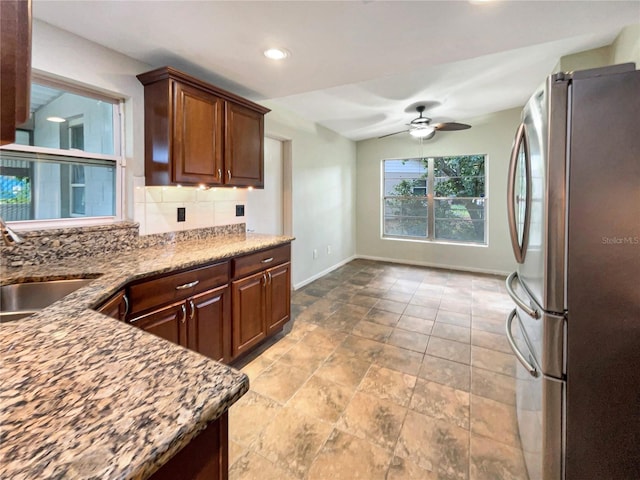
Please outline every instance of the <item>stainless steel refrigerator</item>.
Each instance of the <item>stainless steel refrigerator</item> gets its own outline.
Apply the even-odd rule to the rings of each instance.
[[[507,288],[516,306],[507,319],[507,337],[519,361],[516,382],[516,399],[519,431],[530,480],[640,480],[640,74],[632,63],[550,76],[526,105],[514,144],[509,173],[508,203],[510,233],[518,268],[507,280]]]

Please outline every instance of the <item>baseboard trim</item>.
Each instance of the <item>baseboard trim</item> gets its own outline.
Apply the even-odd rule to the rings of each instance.
[[[299,289],[326,275],[331,272],[359,257],[353,255],[330,267],[294,285],[293,288],[294,291]]]
[[[465,267],[427,262],[403,260],[399,259],[380,257],[365,255],[355,255],[354,258],[400,264],[407,265],[411,265],[435,268],[468,272],[504,276],[508,275],[512,272],[508,272],[497,270],[493,270],[470,267]]]

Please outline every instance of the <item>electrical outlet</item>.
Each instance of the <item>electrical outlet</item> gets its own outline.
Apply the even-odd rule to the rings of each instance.
[[[236,215],[237,217],[241,217],[245,215],[245,206],[243,205],[236,205]]]
[[[331,245],[327,245],[326,251],[327,249],[327,255],[331,255],[332,250],[331,249]]]
[[[177,210],[177,222],[185,222],[186,220],[186,208],[184,207],[178,207]]]
[[[312,256],[313,254],[313,259],[317,259],[318,257],[318,251],[317,249],[313,249]]]

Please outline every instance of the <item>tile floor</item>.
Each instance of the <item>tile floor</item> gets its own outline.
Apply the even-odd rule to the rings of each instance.
[[[292,320],[282,333],[238,366],[250,377],[251,389],[230,411],[229,448],[230,480],[284,480],[466,479],[527,480],[517,429],[514,390],[515,361],[503,333],[505,316],[512,307],[499,277],[356,260],[292,294]]]

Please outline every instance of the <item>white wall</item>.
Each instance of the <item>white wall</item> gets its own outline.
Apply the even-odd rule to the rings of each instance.
[[[273,110],[265,116],[265,135],[291,142],[292,188],[292,232],[296,239],[292,246],[293,274],[293,285],[298,287],[330,270],[355,255],[355,223],[356,143],[330,130],[303,119],[271,102],[262,103]],[[319,258],[313,259],[313,250],[317,250]],[[327,253],[327,247],[331,248],[331,254]]]
[[[381,139],[373,139],[357,142],[357,198],[356,202],[357,236],[356,249],[358,256],[383,259],[393,261],[467,270],[503,273],[513,271],[515,267],[508,231],[506,205],[507,176],[510,151],[516,129],[519,123],[521,109],[517,108],[474,119],[460,120],[473,126],[469,130],[454,132],[440,132],[431,140],[425,141],[422,145],[407,134],[401,134]],[[424,156],[447,156],[465,154],[487,154],[488,246],[479,246],[433,243],[381,238],[381,160],[391,158],[410,158]]]

